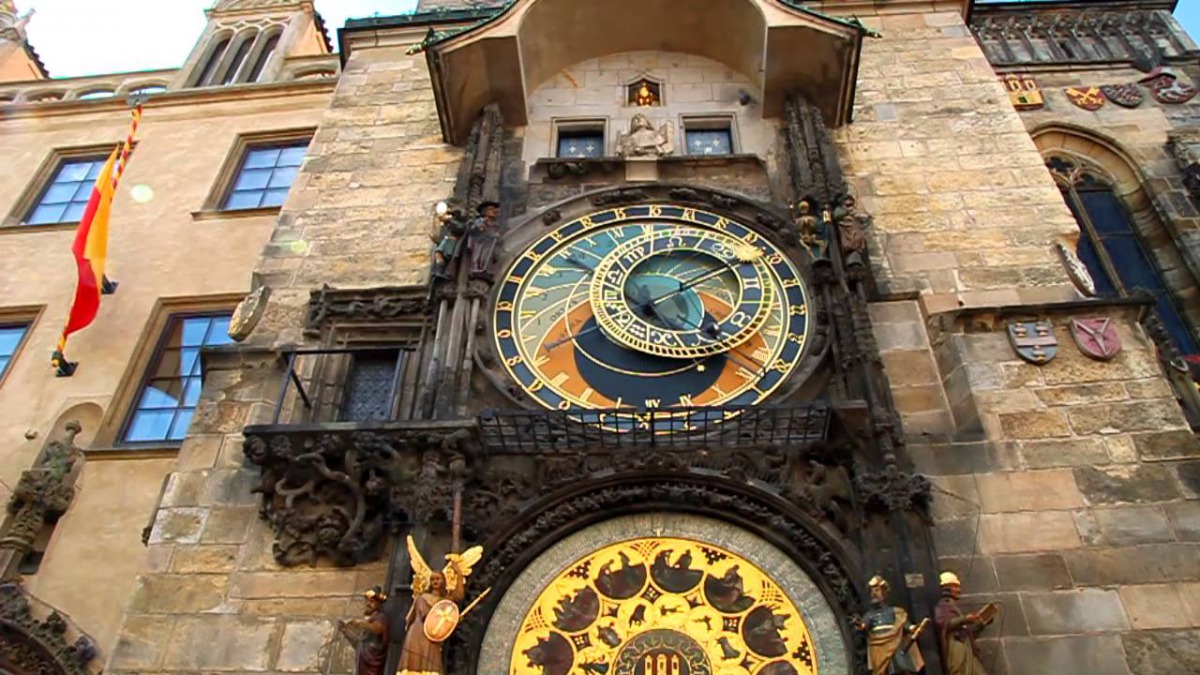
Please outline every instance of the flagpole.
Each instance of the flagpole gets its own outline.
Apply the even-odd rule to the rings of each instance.
[[[109,201],[116,191],[119,181],[125,170],[133,150],[133,141],[141,119],[145,95],[137,95],[129,98],[132,118],[128,132],[119,150],[114,149],[116,165],[112,167]],[[55,368],[57,377],[69,377],[73,375],[78,364],[67,360],[65,353],[68,334],[84,327],[90,322],[91,318],[85,319],[83,324],[70,330],[76,307],[74,302],[52,356],[51,365]],[[118,284],[110,280],[102,272],[99,282],[101,296],[115,292]],[[73,248],[78,263],[82,254]],[[77,247],[83,234],[77,232]],[[98,190],[104,183],[98,182],[94,190]],[[78,297],[80,280],[77,282],[76,300]],[[114,156],[110,156],[109,163],[114,162]],[[81,220],[81,229],[85,223]],[[86,225],[90,228],[91,222]]]

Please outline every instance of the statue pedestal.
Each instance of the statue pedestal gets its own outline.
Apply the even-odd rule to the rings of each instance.
[[[659,178],[658,163],[658,158],[652,157],[632,157],[625,160],[625,180],[631,182],[644,182],[657,181]]]

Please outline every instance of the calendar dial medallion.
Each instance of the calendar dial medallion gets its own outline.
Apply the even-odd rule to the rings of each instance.
[[[572,220],[540,238],[514,261],[499,285],[493,320],[496,348],[507,372],[535,402],[547,408],[563,410],[628,408],[635,411],[660,410],[655,419],[673,419],[671,430],[685,429],[707,412],[694,409],[712,406],[740,406],[758,404],[785,381],[801,360],[809,331],[808,304],[804,284],[794,265],[774,244],[741,223],[707,211],[680,206],[652,204],[609,209]],[[636,422],[612,422],[618,431]]]

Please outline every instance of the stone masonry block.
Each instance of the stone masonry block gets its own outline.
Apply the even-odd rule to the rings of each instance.
[[[1088,588],[1048,593],[1024,593],[1021,600],[1025,610],[1031,633],[1035,635],[1059,635],[1126,630],[1131,626],[1121,602],[1121,598],[1116,591]]]
[[[157,512],[154,524],[148,541],[152,544],[167,543],[196,543],[199,539],[208,516],[208,510],[200,508],[164,508]]]
[[[1017,553],[1073,549],[1082,545],[1070,511],[1041,511],[982,515],[979,524],[979,548],[985,554]]]
[[[1156,507],[1141,507],[1113,508],[1095,509],[1088,512],[1094,526],[1093,537],[1089,538],[1089,543],[1119,546],[1152,543],[1170,542],[1176,540],[1167,518],[1165,512]]]
[[[995,556],[993,562],[1001,588],[1014,591],[1037,590],[1058,590],[1072,588],[1072,581],[1063,556],[1056,553],[1031,555],[1015,555]]]
[[[1070,470],[1059,469],[1055,470],[997,473],[976,476],[982,508],[985,513],[1052,510],[1073,508],[1083,506],[1083,500],[1075,483],[1074,474]]]
[[[209,671],[266,671],[272,660],[272,644],[278,644],[281,625],[277,620],[268,618],[223,616],[182,617],[178,622],[168,646],[163,665],[166,670]]]
[[[1068,550],[1063,553],[1070,573],[1076,584],[1083,586],[1107,586],[1123,584],[1187,581],[1195,579],[1197,575],[1197,562],[1200,558],[1200,545],[1190,544],[1152,544],[1138,546],[1097,549]]]
[[[141,576],[130,605],[130,611],[146,614],[167,614],[198,613],[216,610],[223,603],[228,582],[228,577],[222,574],[160,574]]]
[[[1082,467],[1074,469],[1077,486],[1089,504],[1109,504],[1169,501],[1178,497],[1179,493],[1169,469],[1163,466],[1143,465],[1122,465],[1102,468]]]
[[[1026,465],[1032,469],[1101,465],[1110,463],[1110,456],[1104,442],[1099,439],[1089,438],[1087,439],[1065,439],[1049,441],[1025,441],[1020,443],[1020,453]]]
[[[328,657],[322,648],[329,640],[334,630],[334,624],[329,621],[297,621],[285,625],[278,658],[275,669],[285,672],[316,672],[322,669],[322,659]]]
[[[1178,540],[1188,542],[1200,542],[1200,501],[1188,501],[1164,505],[1165,510]]]
[[[1072,428],[1076,434],[1085,435],[1100,433],[1160,431],[1166,429],[1183,426],[1184,421],[1178,405],[1174,401],[1162,400],[1076,406],[1067,409]]]
[[[1177,584],[1177,588],[1180,594],[1188,620],[1191,626],[1200,628],[1200,582],[1191,582],[1185,583]]]
[[[1183,631],[1139,631],[1125,634],[1122,639],[1130,670],[1137,675],[1171,675],[1200,672],[1200,640],[1196,640],[1196,632],[1191,630]]]
[[[241,507],[237,508],[213,508],[204,529],[200,541],[206,544],[235,544],[244,542],[252,524],[257,521],[258,513],[257,509],[253,507]]]
[[[146,671],[153,670],[157,667],[166,646],[165,636],[170,635],[173,618],[157,615],[149,615],[127,614],[121,626],[121,631],[108,662],[108,669],[119,671]]]
[[[298,570],[291,572],[269,572],[236,574],[232,579],[230,590],[231,597],[248,598],[317,597],[324,596],[346,596],[354,594],[358,590],[356,584],[356,573],[352,571],[321,571]]]
[[[1114,635],[1091,635],[1083,636],[1005,640],[1004,645],[1005,654],[1012,675],[1063,675],[1067,673],[1086,673],[1090,675],[1129,675],[1131,671],[1126,664],[1121,637]],[[1146,671],[1132,670],[1140,675]]]
[[[1067,423],[1067,416],[1056,410],[1030,411],[1014,413],[1003,413],[998,416],[1001,430],[1007,439],[1039,439],[1071,436],[1071,430]]]
[[[1186,627],[1193,625],[1185,607],[1177,585],[1170,584],[1123,585],[1118,591],[1134,628],[1139,630]]]
[[[215,545],[211,546],[179,546],[172,557],[170,571],[177,574],[225,574],[233,571],[236,566],[239,549],[237,545]]]
[[[1147,461],[1194,458],[1200,457],[1200,441],[1190,429],[1179,429],[1167,431],[1156,431],[1148,433],[1136,433],[1131,436],[1139,457],[1143,460]],[[1167,403],[1175,404],[1173,399]]]

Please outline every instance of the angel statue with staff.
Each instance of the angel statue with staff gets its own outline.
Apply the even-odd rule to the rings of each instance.
[[[441,572],[434,572],[424,559],[409,534],[407,541],[413,572],[413,602],[406,618],[406,630],[397,675],[442,675],[444,671],[442,644],[454,631],[462,617],[486,595],[486,591],[461,613],[457,605],[464,599],[466,579],[482,556],[482,546],[475,546],[460,554],[450,553],[446,555],[447,562]]]

